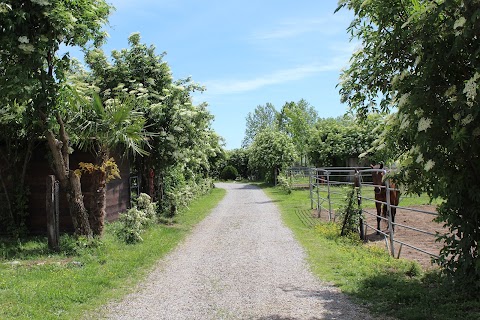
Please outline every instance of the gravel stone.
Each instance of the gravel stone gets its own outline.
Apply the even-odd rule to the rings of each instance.
[[[122,301],[110,304],[106,307],[108,319],[253,319],[276,320],[299,319],[373,319],[365,309],[354,304],[336,288],[317,279],[310,271],[306,262],[306,255],[288,228],[284,226],[277,207],[258,187],[239,183],[218,183],[217,187],[226,189],[228,193],[210,215],[197,225],[190,236],[170,254],[158,264],[154,270],[134,293],[127,295]]]

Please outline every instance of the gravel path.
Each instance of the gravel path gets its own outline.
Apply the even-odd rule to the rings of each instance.
[[[109,319],[267,319],[276,320],[299,319],[372,319],[365,310],[353,304],[335,288],[317,280],[308,269],[303,250],[295,240],[291,231],[283,225],[277,208],[260,188],[244,184],[230,183],[218,183],[217,187],[227,189],[227,194],[211,214],[196,227],[192,233],[180,246],[164,259],[141,285],[136,292],[127,296],[123,301],[107,306]]]

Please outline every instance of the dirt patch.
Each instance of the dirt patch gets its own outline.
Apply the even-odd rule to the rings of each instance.
[[[435,241],[437,237],[416,231],[400,226],[403,225],[411,227],[434,234],[439,233],[444,234],[447,230],[442,227],[442,225],[433,221],[434,215],[403,209],[397,209],[395,222],[398,224],[395,230],[394,239],[415,247],[435,255],[439,254],[440,250],[443,246],[443,243]],[[431,256],[427,254],[396,242],[394,245],[395,251],[395,256],[400,250],[400,258],[410,259],[419,262],[425,268],[430,268],[434,267],[431,262]],[[367,241],[372,242],[378,242],[385,244],[384,235],[376,235],[376,231],[369,228],[367,230]],[[412,207],[412,209],[435,213],[435,206],[425,205],[421,206]],[[367,222],[371,225],[376,226],[376,217],[366,214]],[[382,221],[381,228],[384,233],[387,229],[387,223]]]

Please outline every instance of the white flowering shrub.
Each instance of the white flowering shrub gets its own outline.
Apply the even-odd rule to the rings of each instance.
[[[136,208],[132,208],[120,215],[119,224],[120,222],[121,226],[117,231],[117,236],[122,240],[127,243],[131,244],[143,241],[141,234],[144,230],[144,226],[147,224],[148,220],[144,211],[139,210]]]
[[[156,222],[156,204],[151,201],[151,197],[145,193],[141,193],[136,200],[136,204],[135,207],[130,209],[124,213],[121,214],[119,220],[120,226],[117,230],[116,233],[118,237],[127,243],[134,243],[143,241],[141,234],[146,228]]]
[[[149,223],[151,223],[155,222],[156,216],[156,203],[155,203],[151,201],[151,197],[147,194],[143,193],[140,193],[140,194],[136,200],[136,205],[137,209],[143,211],[145,214],[145,216]]]

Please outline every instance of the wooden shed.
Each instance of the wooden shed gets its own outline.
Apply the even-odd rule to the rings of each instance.
[[[29,165],[27,173],[27,183],[29,190],[28,216],[26,219],[26,225],[31,234],[45,234],[47,230],[46,205],[46,181],[48,176],[53,174],[45,145],[41,145],[35,150]],[[107,211],[106,221],[113,221],[117,219],[120,213],[126,210],[130,207],[130,170],[129,159],[118,154],[111,154],[118,166],[121,178],[117,178],[107,184]],[[69,212],[65,193],[60,190],[60,203],[59,224],[61,232],[72,232],[73,228],[72,221]],[[75,151],[70,157],[70,169],[77,169],[80,162],[94,162],[94,157],[91,153],[79,151]],[[85,205],[88,208],[91,201],[93,201],[91,179],[88,174],[83,174],[81,179]]]

